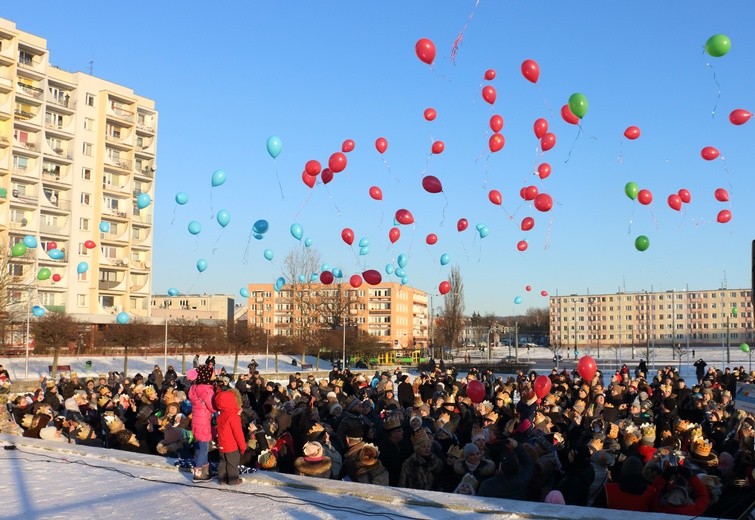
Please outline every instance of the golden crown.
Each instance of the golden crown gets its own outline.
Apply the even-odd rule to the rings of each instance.
[[[712,443],[701,437],[696,439],[695,439],[692,445],[692,452],[696,455],[701,457],[705,457],[709,456],[712,448]]]
[[[307,433],[308,436],[314,437],[318,436],[324,432],[325,431],[323,427],[320,423],[315,423],[309,430]]]
[[[689,439],[690,439],[694,442],[695,441],[699,438],[703,438],[703,433],[702,428],[698,425],[694,426],[696,427],[691,428],[687,431]]]
[[[425,443],[430,443],[431,441],[424,428],[421,428],[413,434],[411,438],[413,446],[417,447]]]

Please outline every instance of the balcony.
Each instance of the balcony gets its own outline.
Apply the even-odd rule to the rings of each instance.
[[[102,186],[103,190],[123,194],[128,194],[130,189],[125,185],[120,186],[116,184],[107,183],[103,183]]]
[[[136,127],[138,131],[146,133],[154,134],[155,130],[154,126],[148,125],[144,123],[137,123]]]
[[[67,236],[69,233],[69,227],[67,224],[63,225],[53,225],[43,223],[39,225],[39,230],[40,234],[57,235]]]
[[[68,94],[63,95],[59,95],[56,97],[48,93],[46,99],[48,103],[66,109],[73,110],[76,108],[76,104],[75,100],[71,99]]]
[[[103,210],[103,214],[121,219],[126,219],[129,217],[128,216],[127,212],[116,209],[107,208]]]
[[[46,203],[42,208],[49,209],[56,209],[60,211],[69,212],[71,209],[71,202],[68,200],[63,200],[55,198],[51,199],[45,198]],[[46,205],[49,204],[49,206]]]
[[[14,111],[15,116],[20,119],[24,121],[27,121],[33,119],[37,114],[33,112],[24,110],[20,108],[15,108]]]
[[[124,280],[116,281],[106,281],[100,280],[98,284],[98,289],[108,291],[124,291],[125,289],[121,286]]]
[[[131,171],[132,167],[132,161],[127,159],[108,157],[105,161],[106,166],[110,166],[118,169]]]
[[[122,147],[131,147],[132,145],[128,138],[123,137],[114,135],[106,134],[105,138],[106,142]]]
[[[42,180],[56,183],[65,184],[69,183],[65,179],[67,176],[67,172],[65,172],[59,168],[53,169],[46,169],[45,170],[43,166],[42,175]]]
[[[11,80],[7,78],[1,77],[0,78],[0,92],[9,92],[13,89],[13,84]]]
[[[118,106],[111,105],[110,110],[108,110],[108,116],[114,116],[119,119],[130,122],[133,122],[134,118],[134,113],[130,111],[124,109]]]
[[[138,169],[134,170],[137,175],[148,178],[153,179],[155,174],[155,170],[153,167],[149,166],[144,166],[140,169]]]
[[[16,189],[12,190],[13,201],[19,202],[23,204],[32,205],[36,205],[38,198],[38,194],[31,192],[21,192]]]
[[[32,85],[27,84],[23,82],[19,81],[17,84],[16,92],[23,95],[34,99],[41,100],[44,93],[43,89]]]
[[[6,148],[5,147],[9,146],[10,142],[7,136],[0,136],[0,147]]]

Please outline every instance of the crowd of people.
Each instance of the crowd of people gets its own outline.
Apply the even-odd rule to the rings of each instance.
[[[464,375],[445,367],[413,376],[402,371],[365,373],[334,368],[325,379],[294,373],[287,384],[265,380],[250,362],[249,372],[233,377],[217,369],[211,356],[181,377],[170,367],[164,375],[157,365],[149,376],[125,377],[119,373],[101,374],[98,379],[81,380],[72,372],[55,381],[43,379],[38,390],[10,398],[9,413],[21,436],[167,456],[191,463],[194,482],[211,481],[214,473],[219,484],[238,485],[246,468],[395,487],[604,508],[696,515],[738,516],[755,500],[755,418],[734,403],[737,382],[751,382],[755,376],[741,368],[718,370],[710,365],[689,383],[670,365],[648,375],[644,362],[632,372],[626,365],[611,373],[596,372],[590,380],[555,368],[548,374],[550,390],[539,399],[535,390],[536,371],[505,378],[474,368]],[[485,396],[475,403],[466,390],[473,379],[484,384]]]

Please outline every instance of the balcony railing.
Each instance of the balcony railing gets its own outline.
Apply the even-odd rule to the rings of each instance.
[[[137,125],[137,129],[141,131],[152,133],[155,131],[153,126],[150,126],[143,123],[138,123]]]
[[[49,96],[47,101],[52,104],[62,107],[66,108],[75,109],[76,105],[76,102],[68,96],[64,96],[60,97]]]
[[[35,113],[29,112],[22,109],[17,108],[15,109],[14,110],[14,114],[18,117],[24,120],[33,119],[36,115]]]
[[[122,108],[115,106],[111,106],[111,112],[119,118],[132,122],[134,118],[133,112],[128,111]]]
[[[34,65],[34,61],[32,58],[24,56],[19,56],[18,60],[18,64],[27,67],[33,67]]]
[[[103,183],[102,186],[103,190],[113,191],[121,193],[129,193],[128,189],[125,185],[123,186],[118,186],[117,184],[107,183]]]
[[[98,286],[99,290],[114,290],[122,283],[122,279],[121,281],[99,281],[99,282]]]
[[[21,87],[21,91],[27,95],[36,99],[41,99],[44,93],[43,89],[26,84],[22,82],[17,82],[17,86]]]
[[[49,204],[62,211],[71,211],[71,202],[68,200],[62,200],[56,199],[54,200],[46,199]]]
[[[106,160],[106,164],[113,166],[120,169],[128,170],[132,170],[132,161],[127,159],[113,158],[109,158]]]
[[[42,175],[43,180],[46,180],[54,182],[61,182],[61,172],[59,169],[53,170],[44,170],[43,168]]]
[[[68,235],[69,231],[68,225],[58,226],[60,225],[52,225],[43,223],[39,225],[39,229],[40,233],[43,233],[59,235]]]
[[[106,209],[102,211],[105,214],[111,215],[122,218],[127,218],[128,214],[124,211],[122,211],[115,209]]]

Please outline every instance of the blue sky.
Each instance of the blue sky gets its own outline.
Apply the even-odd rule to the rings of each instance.
[[[292,248],[304,247],[288,233],[292,223],[300,223],[325,262],[349,275],[369,267],[383,271],[401,253],[408,255],[408,284],[435,294],[453,264],[459,266],[464,280],[467,312],[509,314],[547,305],[540,291],[558,294],[672,289],[728,287],[750,287],[750,250],[754,217],[751,145],[755,123],[731,126],[727,114],[736,107],[753,110],[755,34],[741,20],[753,19],[753,5],[743,1],[714,7],[684,2],[613,2],[515,3],[473,0],[449,2],[130,2],[127,8],[109,4],[90,9],[30,9],[15,2],[5,6],[0,14],[24,30],[47,38],[53,63],[67,70],[84,70],[93,59],[95,75],[127,86],[155,101],[160,114],[157,171],[153,291],[234,293],[248,282],[273,282],[281,273],[282,260]],[[300,181],[305,162],[314,158],[324,165],[347,137],[357,142],[345,171],[311,190]],[[580,130],[562,121],[559,110],[573,92],[583,92],[591,103]],[[534,185],[554,198],[554,209],[543,214],[519,197],[520,187]],[[541,155],[531,125],[543,116],[559,139],[555,148]],[[496,154],[488,153],[489,119],[496,112],[504,117],[505,148]],[[717,32],[730,36],[733,49],[721,59],[703,54],[704,41]],[[409,208],[416,224],[401,227],[401,238],[392,247],[387,237],[396,209]],[[432,69],[414,54],[415,41],[424,37],[433,40],[438,52]],[[653,204],[645,207],[623,195],[629,180],[653,192]],[[665,198],[683,187],[691,192],[693,201],[678,212],[669,209]],[[537,86],[522,78],[519,66],[524,59],[536,59],[542,71]],[[244,255],[253,221],[267,219],[271,228],[262,241],[252,239],[246,261]],[[435,175],[443,183],[443,194],[430,194],[421,189],[422,176]],[[273,134],[283,140],[282,154],[273,161],[264,145]],[[223,208],[231,212],[231,223],[223,231],[209,215]],[[718,147],[725,160],[703,161],[699,151],[706,146]],[[497,102],[491,107],[479,94],[486,83],[497,88]],[[543,181],[532,174],[542,161],[550,162],[554,173]],[[211,189],[210,178],[216,168],[227,171],[227,183]],[[353,228],[357,239],[352,249],[340,240],[343,227]],[[453,42],[469,19],[454,65],[450,57]],[[641,138],[629,142],[622,133],[629,124],[641,127]],[[642,254],[633,247],[637,235],[649,236],[651,247]],[[201,235],[191,236],[185,228],[191,219],[203,223]],[[524,233],[518,226],[524,216],[535,217],[535,229]],[[488,202],[490,188],[504,194],[501,208]],[[380,135],[389,141],[388,149],[382,157],[373,146]],[[367,195],[371,185],[380,186],[385,197],[379,203]],[[173,198],[178,191],[189,193],[190,203],[178,208]],[[728,189],[731,204],[713,199],[717,187]],[[732,209],[730,224],[715,223],[720,209]],[[443,140],[445,152],[429,157],[432,140]],[[370,254],[358,257],[358,239],[370,240]],[[425,122],[422,111],[431,106],[439,112],[436,121]],[[198,258],[206,258],[209,268],[200,275],[194,267]],[[470,229],[458,234],[455,221],[467,217]],[[481,240],[474,225],[485,224],[491,233]],[[425,245],[427,233],[438,234],[438,245]],[[482,81],[485,70],[498,72],[493,82]],[[273,262],[262,258],[265,248],[275,252]],[[452,257],[449,266],[439,265],[443,252]],[[516,251],[521,239],[529,241],[527,252]]]

